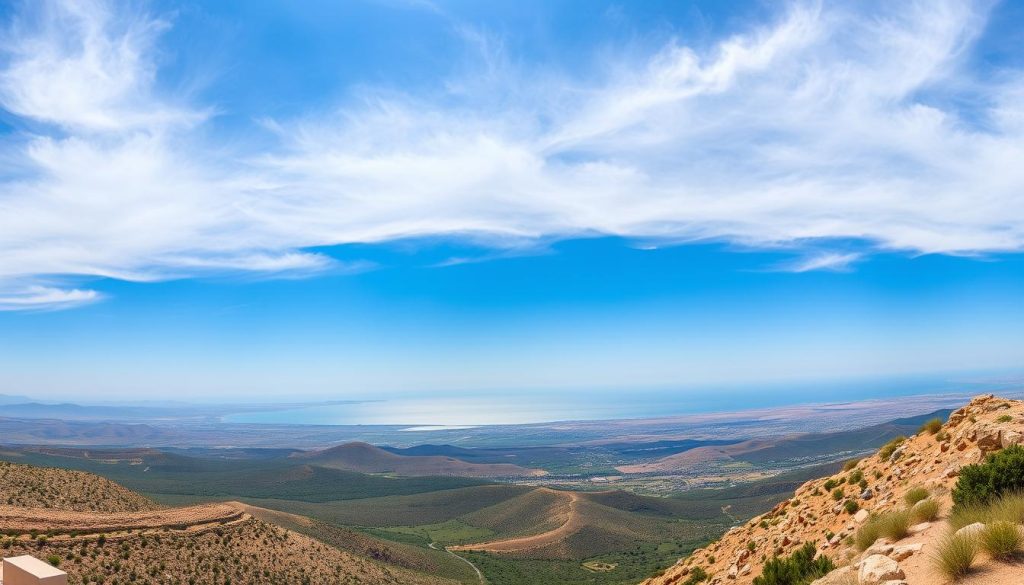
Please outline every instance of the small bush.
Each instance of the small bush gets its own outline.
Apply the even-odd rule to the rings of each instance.
[[[937,518],[940,510],[940,505],[938,501],[932,498],[928,498],[917,503],[911,510],[912,520],[917,523],[921,522],[932,521]]]
[[[897,436],[882,447],[879,451],[879,455],[881,459],[888,459],[899,446],[906,440],[906,436]]]
[[[878,517],[880,535],[894,542],[900,540],[908,535],[910,526],[911,516],[909,510],[900,510],[886,513]]]
[[[864,551],[877,541],[880,536],[880,525],[877,517],[871,517],[858,529],[854,537],[854,544],[859,551]]]
[[[847,500],[844,505],[844,509],[848,514],[852,514],[856,513],[859,509],[859,504],[854,500]]]
[[[986,526],[980,535],[979,540],[980,547],[992,558],[1000,560],[1006,560],[1016,555],[1021,550],[1022,540],[1020,532],[1016,524],[1004,521],[996,521]]]
[[[848,461],[844,464],[843,471],[849,471],[855,468],[861,459],[853,459]]]
[[[815,557],[817,551],[813,543],[805,543],[802,547],[786,558],[772,557],[764,566],[761,576],[757,577],[753,580],[754,585],[804,585],[825,575],[835,568],[833,562],[826,556]]]
[[[948,434],[944,431],[939,431],[935,436],[935,438],[936,442],[940,442],[940,443],[948,439]]]
[[[1003,495],[1024,490],[1024,448],[1014,445],[988,456],[984,463],[965,466],[960,471],[960,476],[952,494],[955,508],[973,504],[986,504]]]
[[[830,491],[834,489],[838,484],[837,480],[829,479],[823,485],[823,486],[826,491]]]
[[[858,469],[850,473],[849,478],[849,483],[854,484],[860,483],[863,479],[863,471]]]
[[[1013,419],[1012,418],[1011,416],[1007,414],[1002,414],[1004,415],[1001,415],[996,419],[998,423],[1004,423],[1009,422]]]
[[[956,580],[967,573],[977,553],[977,547],[973,539],[963,535],[958,536],[953,534],[948,536],[938,543],[937,552],[931,557],[937,570],[951,580]]]
[[[46,559],[49,564],[55,567],[59,567],[61,561],[61,557],[55,554],[51,554]]]
[[[921,487],[917,487],[909,490],[904,496],[904,501],[908,507],[912,506],[918,502],[928,498],[929,494],[927,489]]]
[[[837,488],[831,493],[832,497],[835,501],[839,501],[843,499],[844,495],[842,488]]]
[[[919,432],[926,432],[932,435],[936,434],[942,429],[943,421],[937,417],[933,419],[929,420],[923,424]]]
[[[703,568],[699,567],[694,567],[691,571],[688,579],[681,585],[696,585],[707,580],[708,576],[706,572]]]

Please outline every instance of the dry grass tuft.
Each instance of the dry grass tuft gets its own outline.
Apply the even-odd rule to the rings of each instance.
[[[926,432],[932,435],[936,435],[942,428],[943,423],[941,419],[935,418],[924,423],[921,428],[921,432]]]
[[[900,510],[886,513],[878,517],[879,529],[880,535],[888,539],[893,542],[900,540],[908,535],[911,522],[911,515],[909,510]]]
[[[967,573],[977,554],[977,546],[973,538],[967,536],[951,534],[937,544],[937,549],[932,558],[935,568],[950,580],[956,581]]]
[[[904,496],[904,500],[907,506],[912,506],[921,501],[929,497],[929,493],[927,489],[920,487],[916,487],[909,490]]]
[[[991,557],[998,560],[1006,560],[1015,556],[1021,551],[1022,539],[1018,526],[1014,523],[1003,521],[996,521],[986,526],[980,535],[979,540],[980,547]]]
[[[915,523],[924,522],[929,522],[934,520],[938,517],[940,510],[940,504],[936,499],[928,498],[914,505],[911,509],[911,515],[912,519]]]

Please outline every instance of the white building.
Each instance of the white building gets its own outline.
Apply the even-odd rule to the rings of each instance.
[[[67,585],[67,574],[49,564],[29,555],[24,555],[15,557],[4,558],[0,570],[0,585]]]

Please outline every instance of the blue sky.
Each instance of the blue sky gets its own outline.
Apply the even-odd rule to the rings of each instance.
[[[703,387],[943,372],[1006,372],[1024,363],[1024,101],[1024,8],[1014,2],[796,3],[646,2],[454,2],[359,0],[348,2],[14,2],[0,8],[0,392],[58,398],[335,398],[390,393]]]

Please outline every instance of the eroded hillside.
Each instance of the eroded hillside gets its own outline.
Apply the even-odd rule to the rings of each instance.
[[[985,396],[976,397],[968,405],[953,412],[943,426],[936,424],[905,440],[895,440],[874,455],[850,464],[842,473],[804,483],[792,497],[746,523],[729,530],[722,538],[685,558],[659,576],[644,581],[644,585],[692,585],[700,582],[750,584],[763,573],[764,565],[774,556],[786,558],[808,543],[814,544],[820,556],[827,556],[837,568],[815,583],[852,585],[883,582],[921,584],[943,583],[950,580],[938,570],[935,561],[942,539],[961,527],[962,519],[950,521],[951,493],[963,466],[983,462],[988,454],[1024,442],[1024,402]],[[964,575],[964,583],[1024,583],[1024,570],[1017,565],[998,562],[979,552],[970,571]],[[874,527],[887,520],[896,527],[881,528],[883,536],[875,539]]]

